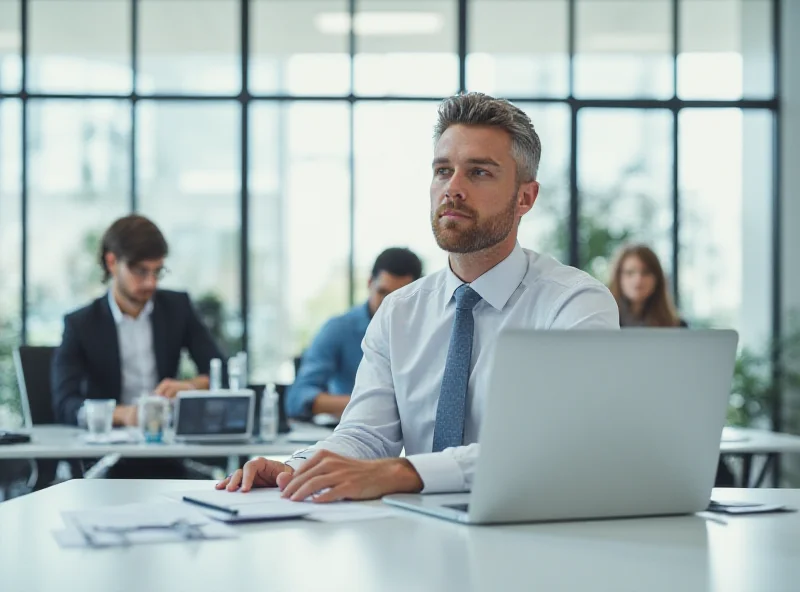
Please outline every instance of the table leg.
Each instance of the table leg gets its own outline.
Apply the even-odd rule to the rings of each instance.
[[[243,466],[242,457],[235,455],[229,455],[227,458],[227,463],[226,474],[230,475],[238,469]],[[246,457],[245,460],[246,463]]]
[[[753,487],[758,488],[763,486],[766,476],[771,467],[774,471],[778,458],[778,453],[767,453],[764,463],[757,477]]]
[[[753,454],[749,453],[743,454],[743,460],[741,480],[740,487],[745,488],[749,488],[751,480]]]
[[[121,454],[117,453],[114,453],[103,456],[98,462],[85,472],[83,477],[86,479],[90,479],[103,478],[108,470],[118,462],[121,458]]]

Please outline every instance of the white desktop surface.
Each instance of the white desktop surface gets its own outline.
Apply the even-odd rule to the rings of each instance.
[[[105,592],[161,591],[216,592],[227,590],[388,592],[393,591],[477,591],[522,590],[691,592],[796,591],[800,582],[800,513],[729,517],[727,526],[695,516],[506,526],[464,526],[413,513],[399,513],[397,517],[361,522],[321,523],[289,521],[238,526],[242,536],[235,540],[193,542],[105,549],[60,549],[51,533],[62,526],[61,511],[157,499],[163,492],[211,486],[211,482],[76,480],[0,504],[0,589],[18,592],[58,591]],[[715,500],[752,500],[800,506],[800,490],[715,490]]]
[[[119,454],[123,457],[147,457],[151,458],[188,457],[212,457],[232,455],[289,455],[296,451],[309,445],[289,440],[288,435],[279,435],[275,442],[215,443],[192,444],[180,443],[164,443],[150,444],[141,442],[135,443],[100,444],[88,443],[83,440],[86,430],[71,426],[53,425],[51,426],[38,426],[22,431],[31,435],[32,439],[31,443],[0,446],[0,459],[55,458],[97,458],[109,454]],[[331,430],[314,426],[304,426],[297,429],[307,432],[309,436],[325,437]]]
[[[310,444],[289,440],[288,435],[280,435],[274,443],[251,442],[239,444],[235,443],[177,444],[88,444],[82,440],[85,430],[70,426],[53,425],[49,426],[38,426],[22,431],[32,435],[32,443],[0,446],[0,459],[55,458],[94,458],[116,453],[124,457],[206,457],[233,455],[288,455]],[[724,428],[720,451],[725,454],[800,453],[800,436],[745,428]],[[298,424],[295,429],[308,437],[309,443],[316,439],[321,439],[330,433],[330,429],[310,424]]]
[[[800,436],[796,435],[748,428],[735,428],[727,427],[723,429],[721,448],[721,452],[728,454],[761,454],[784,453],[800,453]]]

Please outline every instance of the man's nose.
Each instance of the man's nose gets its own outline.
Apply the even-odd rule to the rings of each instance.
[[[465,199],[464,181],[463,174],[462,176],[457,170],[450,178],[445,189],[445,197],[452,201]]]

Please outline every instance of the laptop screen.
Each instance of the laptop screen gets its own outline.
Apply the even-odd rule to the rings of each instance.
[[[247,433],[253,398],[249,396],[232,395],[200,397],[187,397],[179,399],[179,407],[175,432],[177,436],[226,435],[239,435]]]

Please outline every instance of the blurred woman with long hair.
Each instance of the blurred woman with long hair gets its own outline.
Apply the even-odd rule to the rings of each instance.
[[[624,246],[618,253],[612,268],[611,280],[609,289],[619,305],[621,327],[678,327],[687,325],[678,316],[669,293],[666,278],[657,255],[649,247],[639,244]]]

